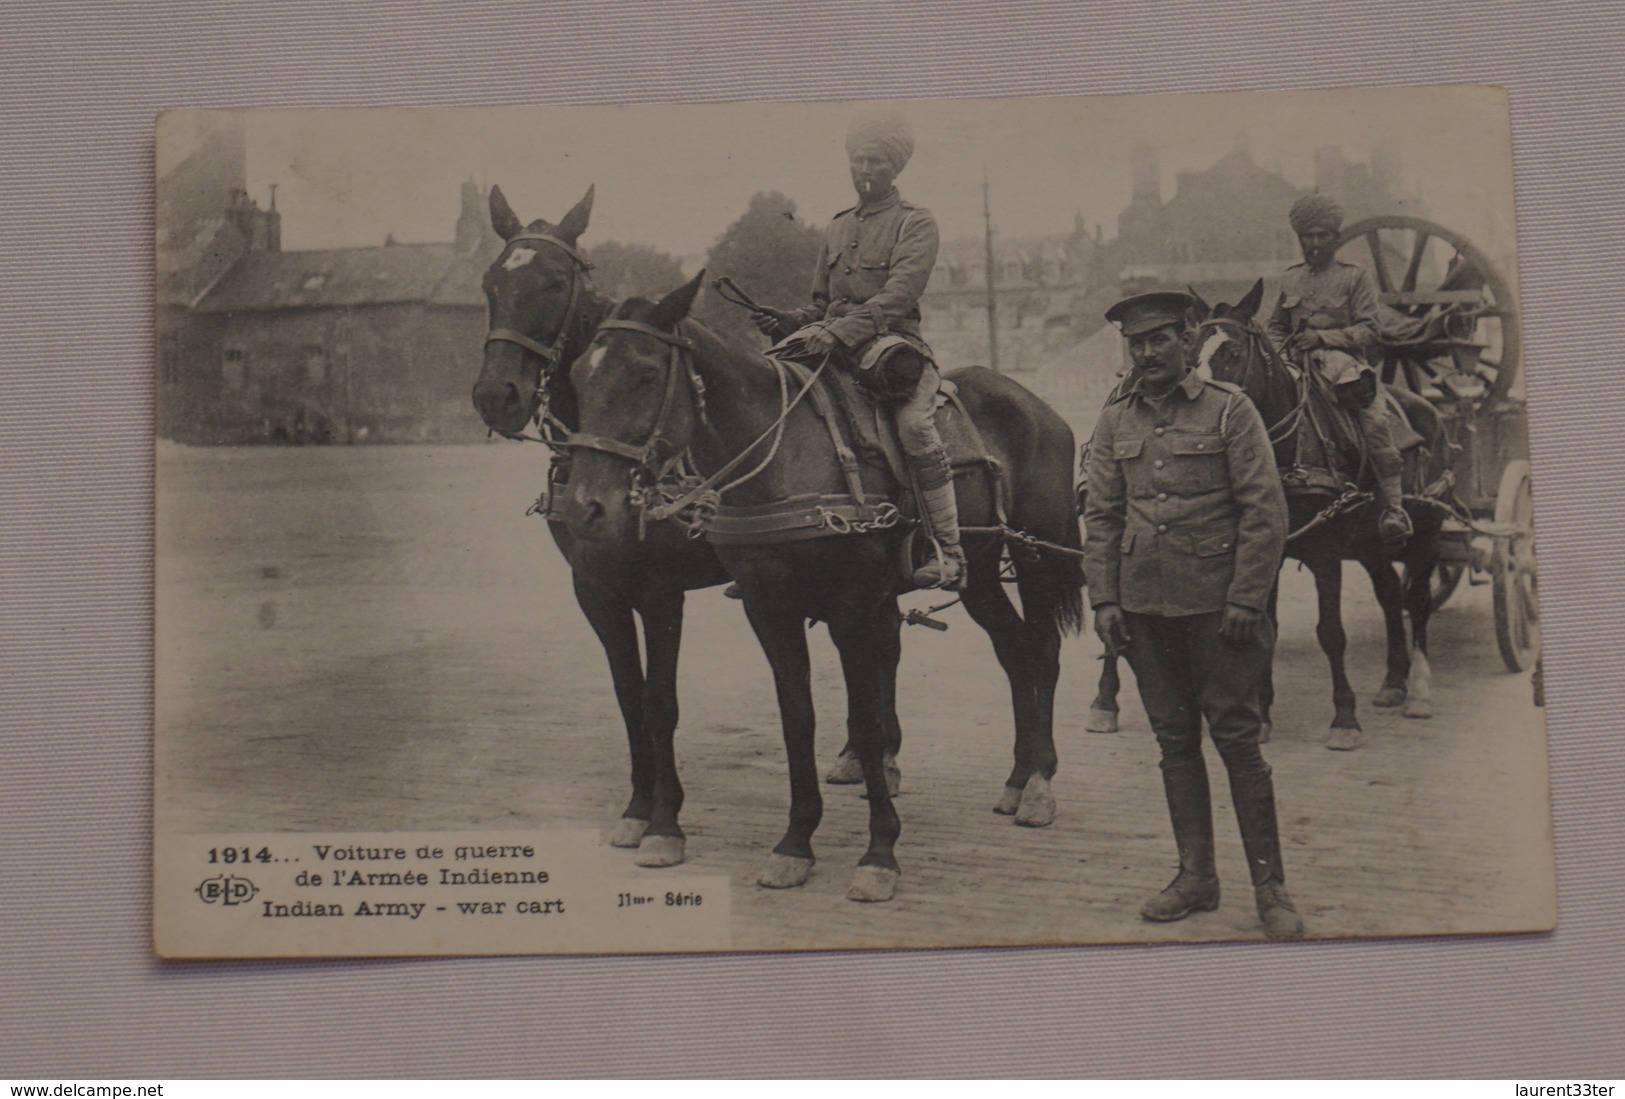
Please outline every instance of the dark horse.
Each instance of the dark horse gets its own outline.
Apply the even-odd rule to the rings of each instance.
[[[1238,304],[1208,307],[1200,298],[1196,345],[1199,363],[1217,380],[1239,385],[1253,401],[1270,431],[1278,467],[1285,473],[1290,521],[1286,555],[1303,563],[1315,577],[1319,608],[1317,636],[1330,664],[1335,712],[1327,747],[1348,750],[1361,743],[1356,697],[1345,672],[1346,637],[1341,618],[1342,561],[1357,560],[1369,575],[1386,622],[1388,671],[1373,704],[1382,707],[1403,706],[1406,717],[1431,717],[1426,625],[1432,610],[1431,581],[1439,556],[1445,510],[1420,493],[1427,487],[1443,483],[1446,443],[1439,414],[1426,400],[1401,390],[1391,390],[1423,445],[1406,452],[1406,505],[1415,533],[1398,549],[1383,543],[1377,535],[1377,510],[1368,495],[1346,490],[1361,474],[1359,453],[1341,453],[1327,427],[1338,414],[1327,390],[1288,365],[1254,321],[1264,292],[1261,279]],[[1273,696],[1273,681],[1265,685],[1262,708],[1267,723]],[[1313,469],[1331,473],[1338,487],[1310,473]],[[1405,616],[1409,611],[1412,641],[1407,645]],[[1403,582],[1393,569],[1396,562],[1404,567]]]
[[[848,497],[848,484],[825,422],[810,403],[795,400],[801,384],[758,352],[731,345],[688,316],[704,273],[655,304],[636,298],[620,305],[572,370],[582,421],[565,514],[578,543],[619,543],[641,523],[638,489],[685,450],[707,479],[755,470],[725,486],[730,512],[770,511],[782,500]],[[759,543],[719,542],[715,550],[742,590],[746,612],[772,667],[791,774],[790,825],[757,881],[775,889],[803,884],[813,864],[812,836],[823,814],[813,752],[815,726],[806,635],[807,619],[824,621],[840,655],[848,696],[848,730],[869,800],[870,841],[847,896],[868,902],[891,899],[899,873],[893,849],[901,827],[884,776],[885,727],[900,657],[896,529],[849,532],[814,526],[810,538]],[[1015,762],[1000,809],[1031,825],[1049,824],[1055,809],[1050,783],[1056,768],[1052,721],[1061,634],[1081,624],[1081,569],[1074,555],[1013,553],[1023,613],[1018,614],[1000,584],[1001,535],[967,533],[967,611],[989,634],[1012,691],[1016,737]],[[978,430],[996,464],[1011,527],[1076,550],[1079,541],[1071,476],[1072,436],[1064,421],[1024,388],[993,372],[975,367],[952,375],[975,429],[956,414],[938,417],[955,458],[977,451],[969,439]],[[955,482],[966,527],[991,526],[997,513],[994,487],[988,477],[963,476]],[[879,498],[895,492],[887,471],[867,464],[860,471],[862,495]]]
[[[666,523],[651,528],[647,539],[578,542],[556,515],[549,513],[548,529],[571,566],[576,597],[605,650],[630,749],[632,794],[610,841],[615,846],[638,847],[637,863],[646,866],[669,866],[684,860],[684,839],[677,820],[683,797],[675,765],[673,741],[678,715],[676,680],[686,592],[724,583],[729,579],[707,543],[690,540]],[[576,243],[589,224],[592,190],[556,226],[540,220],[522,226],[500,190],[493,186],[489,197],[493,228],[507,243],[482,279],[491,321],[481,373],[472,396],[487,426],[503,434],[517,437],[534,421],[543,432],[576,431],[578,401],[566,368],[585,348],[612,304],[593,290]],[[642,618],[645,650],[641,657],[634,614]]]

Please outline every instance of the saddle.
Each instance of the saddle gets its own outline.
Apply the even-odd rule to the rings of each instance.
[[[1296,451],[1293,468],[1283,477],[1288,492],[1315,492],[1339,495],[1348,484],[1370,479],[1370,469],[1362,470],[1363,437],[1357,418],[1343,406],[1331,384],[1314,371],[1306,371],[1309,393],[1304,408],[1305,418],[1296,435]],[[1414,429],[1402,405],[1388,387],[1379,385],[1378,396],[1388,422],[1390,435],[1405,461],[1405,491],[1417,491],[1421,486],[1411,484],[1424,474],[1429,459],[1425,438]]]

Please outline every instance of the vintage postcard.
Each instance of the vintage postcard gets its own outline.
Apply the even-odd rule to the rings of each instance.
[[[169,958],[742,951],[1369,937],[1543,931],[1556,925],[1530,465],[1521,336],[1508,99],[1492,86],[1151,97],[394,110],[176,111],[157,120],[157,425],[155,950]]]

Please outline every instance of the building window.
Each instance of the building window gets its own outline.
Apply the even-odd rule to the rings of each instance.
[[[240,348],[228,348],[223,352],[222,375],[225,385],[232,389],[241,389],[245,383],[245,352]]]
[[[307,386],[320,386],[326,383],[328,375],[328,363],[327,354],[324,347],[318,344],[304,345],[303,351],[304,381]]]

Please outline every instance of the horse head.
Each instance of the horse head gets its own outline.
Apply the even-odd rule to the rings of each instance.
[[[580,399],[580,431],[571,435],[574,458],[564,516],[573,537],[596,542],[634,537],[646,492],[675,466],[690,444],[697,418],[694,394],[696,383],[683,356],[693,343],[681,330],[705,276],[703,272],[656,303],[636,297],[623,302],[599,327],[587,351],[570,366],[570,380]]]
[[[1264,351],[1262,343],[1267,338],[1254,322],[1263,296],[1263,280],[1259,279],[1243,298],[1234,305],[1222,302],[1210,307],[1193,288],[1189,292],[1195,304],[1192,315],[1197,331],[1195,343],[1196,366],[1216,380],[1228,382],[1247,388],[1254,379],[1255,365]]]
[[[557,386],[562,382],[566,355],[580,349],[566,344],[584,338],[597,317],[587,317],[587,304],[598,302],[587,277],[589,265],[575,244],[587,227],[595,193],[592,187],[556,226],[539,219],[525,226],[514,213],[499,187],[492,186],[489,199],[492,226],[506,244],[484,275],[481,283],[489,310],[489,327],[481,372],[473,391],[473,403],[488,426],[499,433],[517,435],[540,409],[545,390],[559,397]],[[568,421],[574,417],[574,408],[554,408],[555,414]]]

